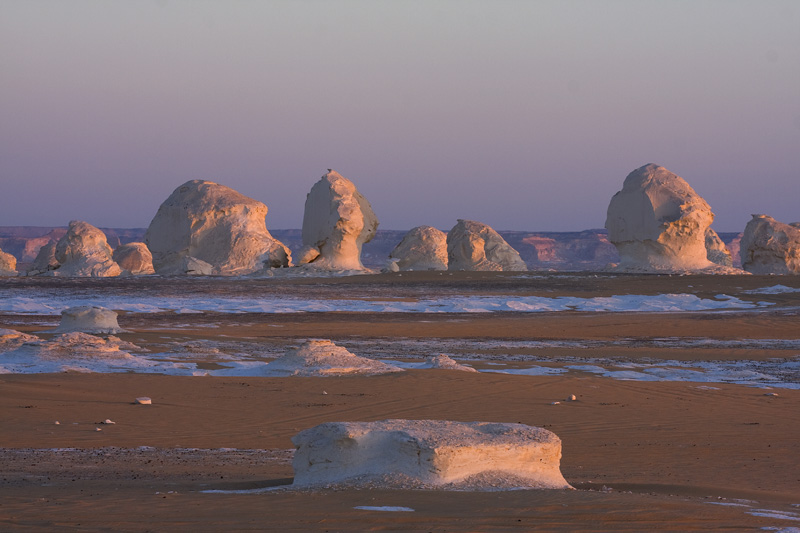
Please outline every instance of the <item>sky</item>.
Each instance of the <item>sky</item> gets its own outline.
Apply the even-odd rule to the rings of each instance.
[[[63,226],[75,218],[103,227],[147,227],[162,201],[185,180],[204,179],[224,184],[268,205],[267,228],[301,228],[306,194],[329,167],[351,180],[371,204],[384,229],[405,229],[424,224],[448,230],[461,218],[483,222],[499,230],[570,231],[604,227],[607,205],[630,171],[653,162],[683,177],[713,208],[717,232],[742,231],[752,213],[766,213],[783,222],[800,221],[800,2],[793,0],[624,0],[584,1],[438,0],[404,1],[0,0],[0,225]]]

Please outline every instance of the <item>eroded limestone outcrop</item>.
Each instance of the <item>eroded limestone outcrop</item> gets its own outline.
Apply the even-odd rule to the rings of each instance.
[[[390,270],[408,271],[447,270],[448,265],[447,244],[447,234],[430,226],[418,226],[409,231],[392,251],[389,256],[390,262],[396,266]]]
[[[403,371],[403,369],[396,366],[356,355],[328,340],[310,340],[297,347],[288,349],[285,355],[267,364],[265,370],[267,375],[274,376],[333,376],[363,374],[369,375]]]
[[[53,331],[60,333],[80,332],[94,334],[115,334],[123,331],[120,327],[117,320],[118,314],[113,310],[97,306],[78,306],[63,310],[61,313],[61,320],[59,326]]]
[[[606,226],[610,240],[618,249],[620,256],[619,268],[644,271],[690,271],[707,269],[714,266],[708,254],[721,260],[714,250],[708,250],[706,244],[709,229],[714,217],[709,204],[693,190],[685,180],[660,166],[649,164],[632,171],[625,179],[622,190],[614,195],[608,207]]]
[[[373,422],[328,422],[301,432],[291,439],[296,448],[293,461],[295,486],[337,483],[359,484],[364,482],[372,486],[401,484],[429,488],[458,488],[461,484],[480,491],[482,481],[488,481],[490,486],[502,486],[510,479],[515,487],[558,489],[571,488],[560,472],[561,441],[555,434],[545,429],[514,423],[461,422],[434,420],[386,420]]]
[[[298,253],[298,264],[332,271],[365,270],[361,260],[362,245],[374,238],[379,222],[368,201],[361,195],[352,182],[330,169],[311,189],[307,196],[304,213],[302,232],[303,249]]]
[[[487,225],[479,222],[459,219],[457,224],[447,233],[448,270],[463,271],[526,271],[527,267],[517,251],[508,244],[497,232]]]
[[[16,276],[17,274],[16,265],[17,267],[17,261],[16,257],[8,253],[6,253],[0,250],[0,276]]]
[[[265,218],[268,210],[266,205],[223,185],[203,180],[192,180],[181,185],[161,204],[145,235],[145,241],[152,255],[153,267],[158,274],[173,275],[200,273],[201,269],[187,270],[187,265],[209,264],[213,273],[219,275],[236,275],[249,274],[263,269],[291,266],[291,254],[289,249],[271,235],[266,227]]]
[[[800,274],[800,223],[787,224],[779,222],[767,215],[755,214],[746,226],[740,245],[740,250],[743,269],[754,274]]]
[[[92,225],[82,221],[71,221],[65,235],[55,244],[54,259],[57,264],[56,269],[44,272],[63,277],[113,277],[121,274],[122,270],[112,257],[112,249],[108,244],[105,234],[99,229]],[[49,257],[43,257],[43,261],[49,261]]]
[[[146,244],[141,242],[133,242],[119,245],[113,252],[113,258],[120,266],[125,271],[135,275],[146,275],[155,273],[152,260],[152,256]]]

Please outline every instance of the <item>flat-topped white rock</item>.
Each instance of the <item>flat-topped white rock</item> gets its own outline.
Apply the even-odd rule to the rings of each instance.
[[[16,276],[17,274],[16,266],[17,262],[16,257],[11,254],[4,252],[0,249],[0,276]]]
[[[112,334],[123,332],[118,323],[117,316],[119,315],[114,311],[103,307],[93,306],[78,306],[63,310],[61,313],[61,320],[59,326],[53,331],[61,333],[74,332],[79,332],[95,334]]]
[[[459,219],[457,224],[449,231],[446,238],[448,258],[448,270],[459,271],[526,271],[527,267],[517,251],[508,244],[497,232],[487,225],[479,222]]]
[[[448,263],[447,246],[447,234],[430,226],[418,226],[409,231],[392,251],[389,256],[389,260],[396,265],[396,270],[403,271],[425,271],[429,270],[440,271],[447,270]]]
[[[210,181],[192,180],[181,185],[161,204],[145,235],[145,241],[152,255],[153,266],[157,273],[166,275],[205,274],[204,268],[187,269],[187,265],[192,266],[191,258],[211,266],[211,273],[219,275],[238,275],[249,274],[267,268],[285,267],[291,265],[291,254],[288,248],[270,234],[266,227],[265,218],[268,210],[266,205],[225,186]]]
[[[461,484],[480,490],[482,479],[492,479],[492,485],[511,486],[531,488],[564,489],[571,488],[560,472],[561,440],[553,433],[545,429],[521,424],[481,422],[461,422],[430,420],[385,420],[374,422],[328,422],[301,432],[291,439],[296,448],[293,461],[295,485],[303,486],[337,483],[369,483],[372,487],[383,482],[392,487],[396,482],[429,488],[456,487]]]
[[[155,273],[152,261],[152,255],[146,244],[141,242],[133,242],[119,245],[113,252],[113,258],[120,266],[125,271],[134,275],[146,275]]]
[[[800,223],[787,224],[779,222],[767,215],[754,214],[752,219],[747,223],[740,245],[740,250],[743,269],[754,274],[800,274]]]
[[[66,234],[56,243],[54,257],[58,265],[57,270],[51,270],[47,272],[57,276],[72,277],[113,277],[121,274],[122,270],[112,257],[112,250],[107,241],[106,235],[99,229],[92,225],[82,221],[71,221]]]
[[[377,374],[404,371],[399,367],[353,354],[343,347],[338,346],[329,340],[310,340],[295,348],[291,348],[286,351],[285,355],[267,364],[265,370],[268,375],[275,376],[329,376],[363,374]]]
[[[298,253],[298,265],[304,264],[324,270],[345,271],[365,270],[361,260],[362,245],[374,238],[379,222],[368,201],[361,195],[352,182],[330,169],[311,189],[307,196],[304,213],[302,232],[303,249]]]
[[[713,220],[714,216],[708,203],[694,191],[684,179],[658,165],[648,164],[633,171],[625,179],[622,190],[613,195],[608,208],[606,224],[609,239],[618,249],[620,256],[619,269],[646,271],[686,271],[706,269],[713,266],[706,245],[707,232]]]

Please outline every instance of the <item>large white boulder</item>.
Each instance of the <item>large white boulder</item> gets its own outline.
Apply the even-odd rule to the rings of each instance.
[[[265,218],[268,210],[266,205],[223,185],[203,180],[191,180],[178,187],[160,206],[145,235],[145,241],[152,255],[153,266],[157,273],[166,275],[187,274],[187,258],[192,258],[211,266],[213,275],[239,275],[253,273],[266,268],[285,267],[291,265],[291,254],[288,248],[270,234],[266,227]]]
[[[146,275],[155,273],[152,260],[152,255],[145,243],[139,242],[133,242],[119,245],[113,252],[113,258],[120,266],[123,270],[135,275]]]
[[[0,276],[16,276],[17,274],[16,266],[17,262],[16,257],[11,254],[3,252],[4,251],[0,250]]]
[[[120,275],[122,270],[112,257],[112,250],[107,242],[106,235],[100,230],[92,225],[82,221],[71,221],[66,234],[56,243],[54,258],[58,265],[57,270],[50,271],[55,275],[70,277],[111,277]]]
[[[267,364],[265,370],[266,374],[272,376],[333,376],[363,374],[369,375],[403,371],[399,367],[353,354],[343,347],[338,346],[329,340],[310,340],[295,348],[291,348],[286,351],[285,355]]]
[[[386,420],[374,422],[328,422],[301,432],[291,439],[296,448],[293,462],[295,486],[337,483],[369,483],[374,486],[382,481],[391,486],[395,482],[433,488],[445,486],[456,487],[461,483],[479,489],[481,480],[491,480],[493,485],[504,485],[503,480],[511,481],[511,486],[533,488],[566,489],[571,488],[560,472],[561,441],[554,433],[542,428],[510,423],[462,422],[431,420]]]
[[[754,274],[800,274],[800,223],[787,224],[779,222],[767,215],[755,214],[746,226],[740,245],[740,250],[743,269]]]
[[[331,169],[316,183],[308,194],[305,205],[302,233],[303,248],[299,254],[298,265],[307,264],[316,268],[333,271],[354,270],[365,270],[361,260],[362,245],[374,238],[379,222],[368,201],[359,192],[353,183]]]
[[[459,219],[457,224],[449,231],[446,238],[448,259],[448,270],[463,271],[526,271],[527,267],[517,251],[508,244],[497,232],[487,225],[479,222]]]
[[[61,313],[61,320],[59,326],[52,331],[60,333],[78,332],[94,334],[115,334],[125,331],[120,328],[117,319],[118,314],[114,311],[103,307],[95,306],[78,306],[63,310]]]
[[[620,268],[645,271],[683,271],[700,270],[712,267],[706,246],[706,231],[712,223],[714,216],[708,203],[694,191],[684,179],[658,165],[648,164],[633,171],[626,177],[622,189],[613,196],[608,208],[606,224],[609,239],[618,249],[620,256]]]
[[[447,234],[430,226],[418,226],[409,231],[392,251],[389,256],[389,260],[395,264],[397,270],[406,271],[447,270],[448,263],[447,246]]]

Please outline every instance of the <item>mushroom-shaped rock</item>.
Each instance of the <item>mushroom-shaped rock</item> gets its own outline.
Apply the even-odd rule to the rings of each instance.
[[[338,346],[329,340],[310,340],[298,347],[288,349],[284,355],[266,365],[266,374],[274,376],[330,376],[360,374],[377,374],[404,371],[399,367],[353,354],[343,347]]]
[[[285,267],[291,265],[291,255],[289,249],[270,234],[266,227],[265,218],[268,210],[266,205],[223,185],[203,180],[191,180],[178,187],[160,206],[145,235],[145,241],[152,255],[153,266],[157,274],[172,275],[187,273],[185,258],[191,257],[211,266],[213,275],[242,275],[273,267]]]
[[[0,249],[0,276],[17,276],[16,266],[17,262],[16,257],[11,254],[4,252]]]
[[[106,235],[100,230],[92,225],[82,221],[71,221],[66,233],[57,243],[55,249],[55,259],[59,265],[53,273],[58,276],[75,277],[111,277],[120,275],[122,270],[112,257],[112,250],[107,242]]]
[[[787,224],[779,222],[770,216],[757,214],[753,216],[746,226],[740,245],[740,250],[743,269],[754,274],[800,274],[800,223]]]
[[[132,243],[123,244],[117,247],[113,253],[113,258],[120,266],[124,270],[134,275],[140,275],[155,274],[152,261],[152,256],[146,244],[141,242],[130,242]]]
[[[447,233],[448,270],[471,271],[526,271],[527,267],[517,251],[508,244],[497,232],[487,225],[479,222],[459,219],[457,224]]]
[[[362,245],[374,238],[379,222],[368,201],[361,195],[352,182],[330,169],[311,189],[306,198],[302,231],[302,241],[304,245],[302,258],[297,264],[304,264],[325,270],[337,271],[348,270],[365,270],[361,260]]]
[[[117,320],[117,313],[109,309],[97,306],[79,306],[63,310],[61,314],[61,321],[58,327],[53,331],[60,333],[78,332],[96,334],[115,334],[123,331],[120,327]]]
[[[613,195],[608,208],[606,224],[609,239],[618,249],[621,261],[620,268],[648,271],[669,271],[698,270],[711,267],[706,246],[706,231],[712,223],[714,216],[708,204],[684,179],[658,165],[648,164],[633,171],[625,179],[622,190]]]
[[[389,259],[395,263],[398,270],[404,271],[447,270],[448,261],[447,250],[447,235],[443,232],[430,226],[418,226],[409,231],[389,255]]]
[[[705,243],[707,255],[707,259],[711,262],[718,265],[726,267],[733,267],[733,263],[732,254],[717,233],[710,227],[706,229],[705,238]]]
[[[490,479],[493,486],[510,486],[518,487],[558,489],[571,488],[560,472],[561,441],[554,433],[542,428],[510,423],[462,422],[431,420],[386,420],[374,422],[328,422],[301,432],[291,439],[296,448],[293,461],[295,486],[335,483],[367,483],[386,482],[390,487],[393,481],[415,484],[422,487],[457,487],[460,483],[477,489],[483,488],[480,481]]]
[[[56,240],[51,240],[40,248],[35,258],[31,267],[27,270],[26,275],[30,276],[44,274],[50,271],[56,270],[59,266],[58,262],[55,258],[55,253],[57,242]]]

